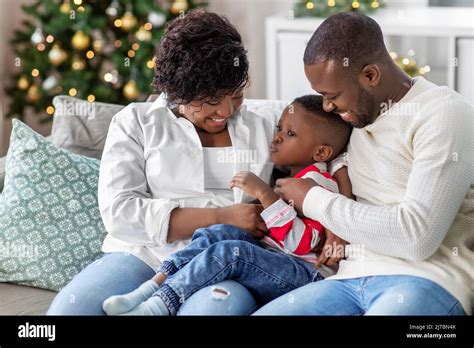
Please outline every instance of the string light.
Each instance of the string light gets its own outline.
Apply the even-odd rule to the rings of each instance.
[[[371,7],[374,9],[378,8],[379,6],[379,5],[378,1],[374,1],[371,3]]]
[[[360,5],[358,1],[353,1],[352,4],[352,8],[357,9],[361,6]]]
[[[46,38],[46,42],[51,43],[54,41],[54,36],[50,35],[49,34]]]
[[[121,19],[116,19],[114,22],[114,26],[119,28],[122,27],[123,23]]]
[[[89,60],[90,59],[94,58],[95,54],[92,50],[88,50],[90,51],[87,51],[86,56]]]
[[[144,27],[145,30],[151,30],[153,27],[151,23],[150,22],[146,22],[148,23],[145,23],[143,27]]]
[[[334,7],[335,5],[335,0],[328,0],[328,2],[327,2],[329,7]]]
[[[121,40],[115,40],[114,43],[114,47],[119,48],[123,45],[122,44]]]
[[[34,78],[35,77],[39,76],[39,70],[35,68],[35,69],[32,70],[31,74]]]
[[[419,68],[419,73],[422,75],[430,71],[431,70],[429,66],[427,64],[426,66]]]
[[[153,69],[155,67],[155,63],[154,60],[148,60],[146,64],[148,68]]]
[[[82,0],[74,0],[74,4],[78,6],[82,4]]]
[[[77,11],[81,13],[85,12],[85,8],[83,6],[79,6],[77,10],[79,10]]]
[[[53,106],[48,106],[46,109],[46,113],[50,115],[51,115],[53,114],[55,110]]]
[[[402,63],[404,65],[408,65],[410,61],[409,60],[408,58],[403,58]]]
[[[77,89],[73,88],[70,88],[68,92],[70,96],[74,96],[73,97],[77,95]]]
[[[95,101],[95,96],[93,94],[89,94],[91,95],[88,95],[87,100],[92,103],[93,102]]]
[[[128,53],[128,57],[133,58],[135,55],[135,51],[131,50],[129,50]]]
[[[312,10],[314,7],[314,6],[313,2],[310,1],[306,3],[306,7],[308,10]]]
[[[37,50],[41,52],[45,50],[46,47],[43,43],[39,43],[37,46]]]
[[[107,82],[111,82],[113,78],[113,75],[110,73],[106,73],[104,76],[104,80]]]
[[[137,43],[135,43],[132,45],[132,49],[135,51],[137,51],[140,47],[141,46]]]

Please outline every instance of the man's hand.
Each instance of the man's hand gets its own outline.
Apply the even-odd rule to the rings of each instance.
[[[349,243],[332,233],[329,229],[325,229],[325,233],[326,239],[323,246],[319,257],[316,263],[316,267],[320,267],[323,265],[332,266],[340,262],[345,256],[345,246]]]
[[[291,203],[292,202],[294,207],[300,215],[302,213],[302,207],[305,196],[312,187],[317,186],[316,182],[313,180],[308,178],[304,179],[296,178],[288,178],[284,179],[277,179],[274,191],[284,200]]]
[[[218,208],[218,223],[223,224],[230,224],[248,231],[254,238],[259,239],[263,238],[269,232],[260,214],[263,210],[263,205],[242,203],[220,208]]]

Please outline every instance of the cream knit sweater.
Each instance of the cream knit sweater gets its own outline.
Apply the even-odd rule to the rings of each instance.
[[[357,202],[315,186],[309,191],[303,203],[303,215],[320,222],[339,236],[352,244],[347,247],[348,259],[341,262],[338,273],[330,279],[356,278],[365,276],[403,274],[428,278],[443,287],[459,300],[465,311],[470,314],[471,308],[473,282],[474,248],[474,108],[457,93],[445,87],[438,86],[422,78],[417,78],[414,85],[401,100],[379,116],[374,123],[362,129],[354,129],[350,142],[347,158],[349,174]]]

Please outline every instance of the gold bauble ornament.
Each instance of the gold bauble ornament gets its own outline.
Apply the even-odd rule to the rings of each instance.
[[[71,41],[72,46],[76,49],[79,50],[84,50],[89,47],[90,41],[90,37],[86,34],[81,31],[77,31],[74,35]]]
[[[93,49],[96,53],[100,53],[102,51],[103,47],[103,41],[99,40],[94,40],[92,45]]]
[[[86,63],[83,59],[76,55],[73,58],[71,66],[73,70],[79,71],[77,70],[82,70],[86,67]]]
[[[52,48],[48,54],[49,59],[52,64],[56,66],[57,66],[64,62],[67,58],[67,53],[63,50],[60,48],[58,44],[54,44]]]
[[[139,30],[135,33],[137,39],[140,41],[150,41],[152,38],[152,33],[144,28],[142,25]]]
[[[176,15],[180,13],[182,11],[187,11],[187,10],[189,7],[187,0],[175,0],[172,5],[171,8],[171,12]]]
[[[28,88],[29,84],[29,82],[26,76],[27,75],[22,75],[19,79],[17,85],[18,88],[22,90],[26,90]]]
[[[71,10],[71,6],[70,6],[69,2],[64,2],[60,7],[60,11],[65,14],[69,14]]]
[[[27,93],[27,97],[31,102],[35,102],[39,101],[41,97],[40,94],[38,86],[34,85],[33,85],[28,89]]]
[[[137,19],[130,11],[126,11],[121,19],[122,23],[122,24],[121,28],[126,31],[130,31],[136,24],[137,23]]]
[[[134,80],[130,80],[124,85],[123,89],[123,93],[125,97],[129,100],[135,100],[138,96],[139,94],[137,86],[135,81]]]

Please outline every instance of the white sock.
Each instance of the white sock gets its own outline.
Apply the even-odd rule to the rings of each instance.
[[[109,315],[116,315],[128,312],[132,310],[141,303],[145,301],[149,298],[159,289],[159,285],[152,279],[147,281],[131,292],[123,295],[112,296],[106,299],[103,304],[103,310]]]
[[[125,315],[148,316],[170,316],[170,312],[164,301],[158,296],[152,296],[146,301],[141,303],[133,309],[127,313],[123,313],[120,315]]]

